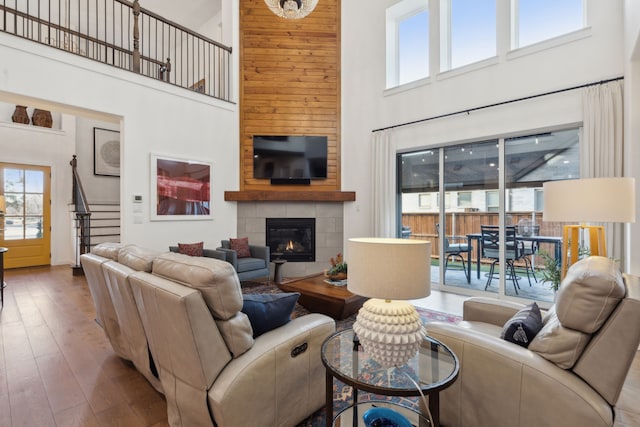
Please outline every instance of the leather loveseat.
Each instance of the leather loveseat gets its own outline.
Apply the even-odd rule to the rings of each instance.
[[[156,388],[166,396],[169,423],[173,427],[273,425],[278,426],[294,426],[324,405],[325,376],[320,357],[320,347],[325,338],[335,330],[334,320],[321,314],[311,314],[299,317],[254,339],[250,322],[241,310],[243,303],[240,285],[236,272],[228,262],[211,258],[195,257],[173,253],[158,253],[132,245],[102,244],[81,258],[98,313],[102,315],[105,333],[120,356],[133,362]],[[138,332],[143,331],[142,337],[129,331],[131,325]],[[142,360],[143,349],[147,349],[147,365]],[[127,310],[133,306],[138,316]]]
[[[463,321],[457,325],[435,322],[426,324],[428,334],[448,345],[460,359],[460,375],[453,385],[441,392],[441,424],[448,427],[501,426],[507,427],[576,426],[614,426],[614,408],[630,366],[636,354],[640,340],[640,278],[621,274],[615,262],[603,257],[589,257],[573,265],[559,288],[554,306],[544,315],[542,328],[526,348],[500,338],[504,323],[525,306],[515,303],[483,298],[472,298],[464,302]]]

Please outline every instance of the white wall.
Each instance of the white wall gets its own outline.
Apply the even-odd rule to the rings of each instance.
[[[76,120],[76,147],[75,152],[78,162],[78,170],[85,194],[90,204],[99,203],[120,203],[120,178],[111,176],[102,176],[94,174],[94,127],[116,131],[120,131],[119,124],[115,124],[103,121],[79,116]]]
[[[409,89],[385,91],[385,9],[398,1],[380,0],[363,9],[358,2],[342,1],[342,145],[343,149],[342,188],[357,192],[357,202],[345,205],[345,238],[372,234],[371,141],[371,131],[379,128],[500,102],[620,76],[624,73],[622,1],[589,1],[591,29],[583,32],[585,37],[545,49],[525,48],[516,53],[502,53],[483,68],[451,72],[433,76],[427,84]],[[485,138],[497,135],[579,123],[581,119],[581,102],[579,90],[557,95],[432,121],[419,125],[400,128],[391,135],[398,151]],[[500,5],[508,4],[510,0],[498,0]],[[498,46],[509,45],[502,39]],[[429,2],[434,9],[438,1]]]
[[[71,189],[72,183],[69,162],[75,149],[75,117],[66,115],[58,116],[61,129],[48,129],[31,125],[7,123],[4,118],[0,122],[0,160],[4,162],[51,167],[51,199],[52,203],[51,216],[51,264],[72,264],[73,258],[72,239],[68,206],[71,200]]]
[[[236,230],[236,204],[223,202],[223,191],[237,189],[239,169],[238,115],[236,106],[163,83],[4,34],[0,34],[0,101],[11,103],[23,102],[114,124],[121,129],[121,165],[122,243],[134,243],[153,248],[164,249],[171,244],[204,240],[206,247],[217,247],[221,238],[227,238],[230,230]],[[213,161],[213,221],[189,221],[153,222],[149,220],[150,200],[149,153]],[[28,156],[19,145],[12,145],[3,152],[3,158]],[[144,201],[142,213],[134,212],[133,194],[142,194]],[[72,254],[56,254],[57,259],[72,259]],[[74,145],[67,152],[70,159]],[[70,181],[66,186],[70,198]],[[234,73],[237,73],[237,60],[234,64]],[[45,69],[47,78],[42,78]]]

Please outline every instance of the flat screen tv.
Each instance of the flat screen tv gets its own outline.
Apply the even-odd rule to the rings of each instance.
[[[254,178],[261,179],[283,180],[308,179],[327,179],[327,136],[253,136],[253,160]]]

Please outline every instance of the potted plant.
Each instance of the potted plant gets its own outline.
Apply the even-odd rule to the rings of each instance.
[[[561,266],[559,262],[553,257],[548,253],[544,251],[540,251],[540,254],[544,262],[544,268],[541,272],[542,277],[542,281],[550,283],[550,287],[555,291],[557,291],[560,285],[562,279],[561,276]]]
[[[347,279],[347,263],[345,262],[341,253],[337,253],[336,258],[330,258],[331,268],[325,271],[325,276],[332,280],[343,280]]]

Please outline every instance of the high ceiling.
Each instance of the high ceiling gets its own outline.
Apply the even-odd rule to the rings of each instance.
[[[221,0],[185,0],[181,1],[171,0],[140,0],[141,6],[165,18],[191,29],[198,29],[219,12],[221,8]]]

